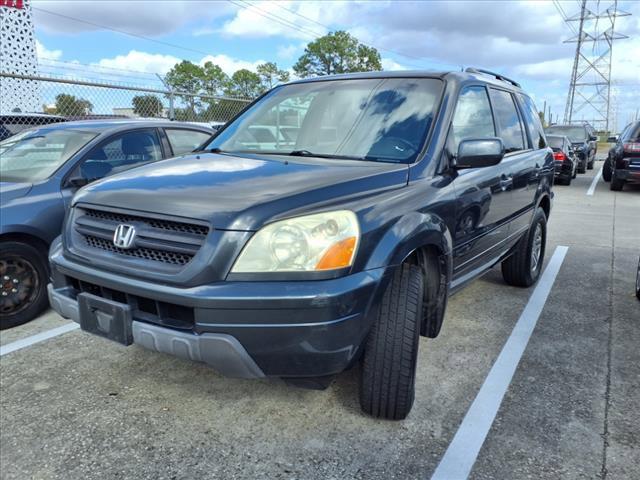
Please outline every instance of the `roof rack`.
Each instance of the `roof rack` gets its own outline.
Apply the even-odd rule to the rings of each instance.
[[[519,83],[501,74],[493,72],[488,70],[470,67],[465,69],[465,72],[472,73],[477,73],[484,74],[492,76],[501,81],[505,81],[515,86],[520,88],[521,86]]]

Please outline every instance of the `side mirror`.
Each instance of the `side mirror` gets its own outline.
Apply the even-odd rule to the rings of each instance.
[[[609,137],[608,136],[607,142],[610,143],[617,143],[619,136],[618,135],[614,135]]]
[[[590,135],[589,138],[590,141],[597,141],[598,139],[598,137],[593,135]]]
[[[483,139],[467,139],[460,142],[456,159],[456,168],[460,169],[471,168],[477,168],[491,166],[500,163],[504,156],[505,152],[502,140],[498,138],[487,138]]]
[[[76,176],[69,178],[67,181],[67,185],[73,188],[77,189],[82,187],[90,183],[89,180],[81,176]]]

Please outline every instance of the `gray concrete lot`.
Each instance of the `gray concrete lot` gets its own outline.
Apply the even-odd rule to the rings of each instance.
[[[230,478],[342,479],[430,478],[533,291],[505,286],[498,267],[451,299],[442,334],[437,340],[421,339],[415,407],[406,422],[377,421],[360,413],[357,401],[357,368],[339,376],[325,392],[291,388],[278,381],[247,381],[224,378],[206,367],[134,347],[125,348],[77,330],[3,356],[0,361],[0,477],[6,479],[147,478],[151,479]],[[593,196],[585,195],[601,163],[594,170],[579,176],[570,187],[558,186],[549,228],[547,260],[559,244],[570,248],[525,352],[469,478],[475,479],[566,478],[640,478],[640,305],[633,293],[636,267],[640,250],[640,188],[614,193],[600,181]],[[66,321],[49,312],[32,323],[0,334],[2,345],[63,325]]]

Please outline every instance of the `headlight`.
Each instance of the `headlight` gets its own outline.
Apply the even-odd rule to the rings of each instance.
[[[343,210],[310,215],[279,221],[262,228],[250,239],[233,266],[232,273],[315,271],[332,270],[351,266],[359,241],[359,228],[356,215],[350,211]]]

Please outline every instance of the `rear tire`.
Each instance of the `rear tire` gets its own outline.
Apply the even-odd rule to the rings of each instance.
[[[609,158],[607,158],[603,164],[602,177],[605,182],[610,182],[612,177],[612,173],[611,162]]]
[[[612,174],[610,186],[610,190],[615,191],[622,191],[624,186],[625,182],[624,180],[617,179],[614,174]]]
[[[0,330],[6,329],[26,323],[32,320],[46,308],[48,304],[46,288],[48,276],[48,270],[46,261],[42,254],[34,247],[28,244],[20,242],[9,241],[0,243]]]
[[[424,278],[421,269],[414,265],[404,264],[397,268],[391,281],[384,294],[379,307],[377,318],[367,338],[364,351],[360,390],[360,404],[363,411],[373,416],[394,420],[405,419],[412,407],[415,394],[415,377],[424,290]]]
[[[546,215],[542,209],[538,208],[534,216],[533,221],[528,231],[520,240],[516,246],[513,254],[502,262],[501,266],[503,277],[506,283],[510,285],[522,287],[528,287],[534,284],[539,278],[543,263],[546,245]]]

